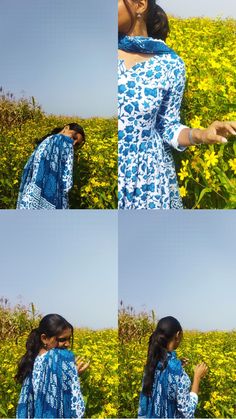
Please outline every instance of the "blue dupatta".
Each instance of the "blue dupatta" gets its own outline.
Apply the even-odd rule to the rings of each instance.
[[[177,359],[176,352],[174,351],[172,352],[168,352],[167,359],[167,364],[166,368],[162,371],[162,365],[158,363],[155,373],[154,377],[153,388],[151,397],[148,397],[141,392],[139,404],[139,408],[138,417],[149,418],[172,418],[176,417],[176,411],[177,405],[176,400],[177,386],[177,382],[182,374],[183,370],[182,366],[181,361]]]
[[[23,383],[17,408],[17,418],[80,418],[83,416],[85,409],[82,395],[80,391],[79,379],[75,363],[74,355],[71,351],[56,348],[48,351],[44,356],[42,369],[35,377],[33,373],[25,378]],[[37,392],[34,391],[33,376],[37,386]]]
[[[118,39],[118,48],[127,52],[134,52],[146,54],[153,54],[158,55],[169,54],[174,57],[177,55],[172,49],[167,46],[165,42],[160,40],[149,37],[137,36],[130,36],[119,34]]]
[[[69,137],[60,134],[56,134],[47,138],[39,144],[27,162],[23,172],[17,204],[17,209],[67,209],[69,205],[68,200],[68,193],[73,184],[73,161],[74,155],[73,144],[73,140]]]

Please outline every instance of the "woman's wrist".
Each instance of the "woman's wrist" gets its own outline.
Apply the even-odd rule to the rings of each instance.
[[[202,130],[197,128],[191,128],[189,132],[189,141],[191,145],[198,145],[203,144],[202,135]]]
[[[200,383],[200,377],[196,376],[194,376],[192,386],[191,391],[197,394],[198,394]]]

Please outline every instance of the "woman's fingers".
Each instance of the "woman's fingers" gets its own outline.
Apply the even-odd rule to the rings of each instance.
[[[231,125],[231,124],[227,122],[226,124],[225,122],[222,128],[225,130],[226,134],[236,135],[236,131],[234,129],[233,125]]]
[[[232,135],[236,135],[236,121],[215,121],[210,125],[213,127],[217,130],[218,134],[220,130],[220,132],[224,133],[224,135],[230,134]]]
[[[89,366],[90,365],[90,361],[89,361],[85,363],[84,362],[78,365],[77,364],[78,373],[80,373],[80,374],[84,372]]]
[[[226,138],[221,136],[222,135],[214,134],[209,133],[207,136],[206,140],[205,142],[209,144],[216,144],[214,143],[226,144],[228,142]]]

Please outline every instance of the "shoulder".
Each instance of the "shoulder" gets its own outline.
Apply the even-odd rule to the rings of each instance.
[[[177,358],[176,354],[173,350],[173,352],[168,353],[168,367],[171,373],[175,375],[179,375],[183,373],[183,369],[181,361]]]
[[[185,64],[181,57],[176,54],[164,54],[162,55],[155,55],[154,54],[152,63],[153,69],[157,71],[161,74],[165,74],[166,77],[173,80],[180,77],[180,79],[185,78],[186,69],[185,68]]]
[[[68,144],[73,144],[73,139],[70,137],[66,136],[62,134],[55,134],[47,138],[51,140],[49,141],[53,141],[59,144],[67,143]]]
[[[56,362],[60,362],[64,361],[71,362],[75,361],[75,357],[72,351],[65,349],[54,348],[54,349],[49,350],[45,356],[49,361],[49,359]]]

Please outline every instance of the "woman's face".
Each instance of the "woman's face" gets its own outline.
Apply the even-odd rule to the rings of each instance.
[[[76,146],[77,146],[83,143],[84,141],[83,136],[79,133],[75,131],[70,129],[69,126],[67,126],[63,128],[62,133],[66,136],[67,136],[74,140],[73,145]]]
[[[132,20],[129,12],[124,1],[125,0],[118,0],[118,31],[126,35],[129,31],[132,23]],[[131,0],[127,0],[128,5],[131,13],[135,18],[135,1]]]
[[[74,136],[73,134],[72,138],[74,141],[73,145],[74,147],[77,146],[82,145],[84,143],[84,139],[82,135],[80,133],[76,133],[74,130]]]
[[[175,337],[175,349],[177,349],[181,342],[183,338],[183,333],[184,332],[181,331],[177,332],[177,333]]]
[[[41,335],[41,339],[46,349],[49,350],[55,348],[68,349],[70,346],[70,342],[72,334],[72,330],[69,328],[67,329],[66,329],[58,336],[54,336],[50,338],[46,337],[46,335]]]

